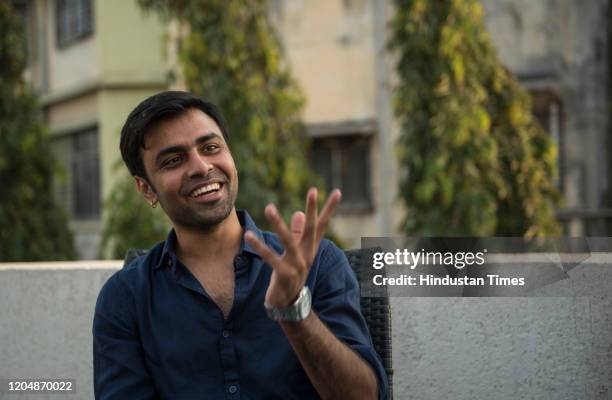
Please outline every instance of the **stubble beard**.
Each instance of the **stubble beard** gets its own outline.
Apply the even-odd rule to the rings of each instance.
[[[218,201],[214,204],[200,204],[193,206],[168,207],[166,202],[159,198],[160,204],[174,225],[177,225],[187,229],[206,232],[212,231],[224,221],[234,211],[238,188],[238,184],[237,177],[234,177],[235,181],[235,188],[232,188],[229,179],[224,184],[223,190],[227,190],[227,197]]]

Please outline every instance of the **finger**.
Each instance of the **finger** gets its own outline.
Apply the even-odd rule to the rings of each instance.
[[[274,204],[270,204],[265,208],[264,213],[267,219],[270,223],[272,227],[277,234],[287,252],[293,255],[297,255],[297,247],[292,235]]]
[[[247,231],[244,235],[245,240],[250,244],[266,263],[270,265],[273,269],[282,268],[282,258],[274,250],[264,243],[261,240],[258,236],[251,231]]]
[[[305,215],[302,211],[298,211],[293,214],[291,222],[291,231],[294,241],[298,242],[301,240],[304,228],[305,222]]]
[[[317,221],[317,188],[309,188],[306,198],[306,204],[305,225],[302,237],[302,242],[307,248],[314,243],[314,239],[315,229]]]
[[[317,222],[315,238],[317,244],[320,241],[324,234],[330,219],[334,212],[337,205],[341,199],[341,191],[338,189],[334,189],[330,194],[320,214],[320,216]]]

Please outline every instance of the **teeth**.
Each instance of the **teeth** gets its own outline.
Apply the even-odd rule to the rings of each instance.
[[[211,191],[215,191],[220,189],[220,184],[218,183],[213,183],[208,185],[207,185],[198,189],[197,189],[191,193],[191,197],[197,197],[201,195]]]

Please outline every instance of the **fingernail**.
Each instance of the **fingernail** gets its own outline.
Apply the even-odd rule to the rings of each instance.
[[[265,209],[265,212],[269,214],[269,216],[276,216],[277,212],[276,213],[276,208],[274,204],[271,203],[267,205]]]

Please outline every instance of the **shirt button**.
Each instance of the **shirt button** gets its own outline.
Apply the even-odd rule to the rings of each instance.
[[[222,335],[224,338],[228,338],[230,335],[231,334],[230,331],[227,330],[224,330],[222,331]]]
[[[230,385],[228,388],[228,392],[231,394],[235,394],[237,392],[238,388],[236,385]]]

